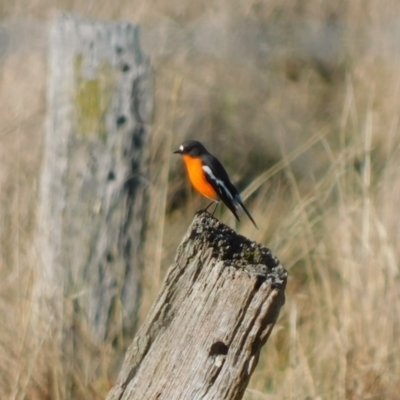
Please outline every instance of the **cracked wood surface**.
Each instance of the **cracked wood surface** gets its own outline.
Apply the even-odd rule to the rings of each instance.
[[[189,399],[234,400],[242,398],[250,377],[256,366],[261,348],[268,339],[285,299],[284,291],[286,285],[287,273],[268,249],[241,236],[205,212],[199,211],[177,251],[176,258],[167,275],[160,293],[147,318],[128,350],[117,384],[108,395],[107,400],[185,400]]]

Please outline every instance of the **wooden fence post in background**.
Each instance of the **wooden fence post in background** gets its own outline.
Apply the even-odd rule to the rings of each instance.
[[[261,347],[267,340],[277,319],[281,307],[284,303],[287,273],[268,249],[241,236],[212,217],[206,212],[200,212],[196,216],[177,252],[176,260],[169,271],[157,300],[128,350],[117,384],[108,395],[107,400],[238,400],[242,398],[251,375],[257,364]]]
[[[39,210],[39,254],[41,263],[37,279],[37,296],[41,303],[40,313],[63,326],[65,333],[76,328],[76,315],[84,318],[91,340],[113,339],[124,330],[133,331],[140,294],[139,269],[142,263],[142,244],[146,215],[146,194],[149,124],[152,114],[153,94],[151,88],[152,74],[148,59],[140,49],[138,28],[129,23],[93,21],[70,15],[61,15],[53,26],[50,42],[50,52],[47,131],[45,139]]]

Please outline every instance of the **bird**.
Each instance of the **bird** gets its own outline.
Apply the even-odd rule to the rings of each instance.
[[[217,158],[207,151],[203,144],[195,140],[188,140],[180,145],[179,149],[172,153],[181,155],[185,164],[189,179],[193,187],[202,195],[212,200],[205,210],[207,211],[211,204],[216,203],[214,210],[212,214],[213,215],[218,205],[220,200],[228,207],[238,221],[240,221],[238,212],[241,208],[247,215],[256,228],[259,229],[253,218],[245,206],[237,189],[231,181],[225,169],[221,163]]]

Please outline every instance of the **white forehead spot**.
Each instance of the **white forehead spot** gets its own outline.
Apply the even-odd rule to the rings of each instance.
[[[179,151],[183,151],[184,149],[183,145],[181,145],[179,149],[181,150]]]

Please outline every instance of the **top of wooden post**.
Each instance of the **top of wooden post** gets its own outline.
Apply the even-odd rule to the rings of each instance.
[[[183,245],[188,239],[196,241],[198,246],[207,247],[212,251],[213,258],[218,261],[223,261],[226,266],[230,266],[246,272],[253,277],[257,277],[260,284],[264,282],[270,283],[273,285],[286,285],[287,273],[281,265],[277,257],[273,255],[269,249],[262,245],[252,241],[238,233],[212,216],[208,212],[200,211],[196,214],[191,226],[183,240],[178,252],[178,256],[181,251],[187,248]]]

